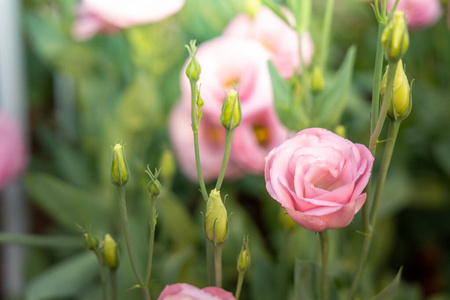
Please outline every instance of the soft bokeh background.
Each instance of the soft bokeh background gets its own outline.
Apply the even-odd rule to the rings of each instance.
[[[167,125],[169,112],[180,97],[180,73],[188,55],[183,45],[196,38],[199,44],[220,35],[227,23],[244,8],[241,0],[188,0],[180,12],[159,22],[132,27],[110,35],[99,35],[82,43],[72,37],[76,1],[22,0],[21,19],[25,49],[25,61],[30,157],[28,170],[23,176],[24,187],[31,210],[29,218],[31,234],[61,238],[60,243],[50,247],[28,247],[25,258],[24,286],[15,299],[100,299],[98,269],[94,255],[86,250],[76,224],[90,228],[99,239],[109,232],[115,236],[121,250],[119,299],[140,299],[140,291],[128,289],[135,284],[119,225],[116,194],[110,180],[111,147],[117,141],[123,141],[131,173],[127,191],[132,237],[141,272],[145,268],[149,197],[146,191],[148,179],[144,172],[147,163],[153,168],[161,166],[162,153],[172,148]],[[391,281],[400,267],[404,267],[402,283],[395,299],[450,299],[450,36],[445,13],[436,24],[428,28],[410,32],[410,47],[404,59],[408,78],[413,80],[413,112],[402,125],[387,181],[371,252],[362,283],[363,299],[369,299]],[[233,213],[230,219],[230,237],[224,246],[224,288],[234,292],[237,277],[236,260],[244,236],[249,235],[252,265],[244,284],[242,299],[282,299],[293,296],[293,268],[296,257],[302,265],[302,278],[313,286],[319,255],[318,235],[296,226],[288,235],[279,222],[280,206],[266,193],[263,175],[248,175],[240,179],[223,183],[223,194],[228,194],[227,209]],[[178,169],[161,180],[165,189],[156,206],[159,212],[151,293],[154,299],[166,284],[185,282],[202,287],[207,285],[201,212],[205,209],[197,184],[190,181]],[[367,144],[372,80],[377,28],[372,9],[367,1],[336,0],[332,31],[329,68],[336,71],[350,46],[357,45],[357,51],[351,91],[341,123],[352,141]],[[360,213],[347,229],[330,231],[331,256],[330,271],[333,300],[345,294],[356,264],[362,239]],[[319,45],[325,3],[314,0],[311,28],[312,40]],[[283,258],[288,261],[286,273],[280,270]],[[1,279],[5,281],[9,274],[1,267]],[[285,255],[282,250],[286,238],[289,246]]]

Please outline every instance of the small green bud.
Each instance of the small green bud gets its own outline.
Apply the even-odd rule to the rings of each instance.
[[[164,182],[166,180],[169,181],[175,174],[176,170],[176,166],[175,159],[173,153],[170,149],[165,149],[162,154],[160,162],[161,166],[161,176]]]
[[[197,49],[196,44],[195,46],[196,40],[191,40],[189,46],[185,45],[189,52],[191,59],[188,64],[186,68],[185,73],[189,80],[197,82],[199,80],[201,71],[201,67],[195,56]]]
[[[233,130],[240,125],[242,118],[241,108],[240,103],[239,94],[235,90],[231,90],[228,96],[224,100],[222,108],[222,111],[220,119],[222,126],[229,130]]]
[[[336,134],[344,138],[346,138],[346,130],[345,126],[341,125],[337,125],[339,126],[336,126],[335,131]]]
[[[381,37],[381,41],[383,45],[383,49],[385,53],[386,60],[391,62],[395,62],[399,60],[406,51],[409,45],[409,37],[405,18],[402,11],[396,11],[384,30]]]
[[[91,235],[87,233],[84,233],[83,238],[84,236],[84,242],[88,250],[94,250],[98,245],[98,241]]]
[[[407,114],[410,107],[410,88],[407,77],[405,73],[403,68],[402,61],[400,60],[397,67],[395,76],[394,81],[393,92],[387,114],[391,119],[402,118]],[[381,82],[380,91],[382,99],[385,93],[387,82],[387,75],[389,70],[389,66],[388,66]],[[394,108],[393,103],[395,103],[395,117],[394,114]]]
[[[313,92],[317,92],[322,91],[325,85],[325,82],[322,70],[320,67],[317,66],[313,68],[312,80],[312,84],[311,87]]]
[[[205,218],[205,232],[209,240],[213,242],[218,244],[222,243],[226,240],[227,236],[228,224],[228,218],[227,211],[223,203],[220,195],[220,191],[213,189],[210,194],[209,198],[207,202]]]
[[[240,253],[238,257],[237,264],[237,268],[238,272],[244,272],[249,268],[251,261],[250,252],[248,246],[248,239],[244,238]]]
[[[147,188],[148,188],[148,190],[152,196],[157,196],[160,194],[161,188],[161,184],[158,179],[158,177],[160,173],[161,170],[155,170],[155,171],[154,175],[151,171],[149,166],[147,164],[147,169],[145,172],[149,175],[150,179],[150,181]]]
[[[287,213],[284,208],[280,208],[280,222],[283,228],[285,228],[290,231],[290,230],[294,229],[294,228],[296,224],[292,219]]]
[[[106,263],[110,269],[115,270],[117,269],[119,264],[118,261],[118,256],[117,245],[113,238],[108,234],[106,234],[103,243],[103,256],[106,262]]]
[[[261,0],[245,0],[245,12],[252,18],[255,16],[261,6]]]
[[[118,142],[114,147],[112,153],[112,161],[111,176],[111,180],[114,185],[121,186],[125,185],[129,179],[129,174],[128,167],[125,156],[123,146]]]

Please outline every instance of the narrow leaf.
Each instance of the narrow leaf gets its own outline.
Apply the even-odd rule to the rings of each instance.
[[[378,294],[374,297],[373,296],[372,300],[385,300],[391,298],[396,292],[398,288],[400,281],[403,268],[404,267],[401,267],[392,282],[387,286]]]

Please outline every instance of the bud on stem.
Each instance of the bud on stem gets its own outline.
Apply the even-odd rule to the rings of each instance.
[[[410,88],[407,77],[405,73],[403,68],[402,61],[400,60],[397,67],[395,76],[394,80],[393,91],[392,96],[390,100],[390,104],[388,108],[387,114],[391,119],[395,120],[402,117],[406,116],[409,111],[411,99],[410,94]],[[383,99],[386,90],[387,80],[387,75],[389,70],[389,66],[388,66],[382,80],[380,88],[381,99]]]
[[[231,90],[228,95],[224,100],[222,108],[222,111],[220,119],[222,126],[229,130],[233,130],[240,125],[242,118],[241,108],[240,103],[239,94],[235,90]]]
[[[220,195],[220,191],[213,189],[211,192],[207,202],[205,218],[205,232],[209,240],[215,244],[220,244],[224,242],[227,238],[228,228],[228,218],[227,211],[223,203]]]
[[[112,153],[111,181],[114,185],[119,186],[124,186],[128,182],[129,178],[129,172],[128,167],[125,156],[123,147],[119,142],[114,147]]]
[[[392,62],[397,62],[402,56],[406,51],[409,45],[409,37],[405,18],[402,11],[396,11],[384,30],[381,37],[381,41],[383,45],[383,49],[385,53],[386,60]]]

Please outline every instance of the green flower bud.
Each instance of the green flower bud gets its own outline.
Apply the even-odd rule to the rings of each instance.
[[[172,151],[168,149],[165,149],[162,154],[160,162],[161,166],[161,176],[163,180],[169,180],[175,175],[176,169],[175,159]]]
[[[245,272],[248,268],[250,265],[251,261],[250,252],[248,246],[248,239],[244,238],[243,245],[242,245],[240,253],[238,257],[237,264],[237,268],[238,272]]]
[[[189,80],[197,82],[199,79],[201,71],[201,67],[199,63],[195,57],[195,54],[197,49],[195,44],[196,42],[195,40],[191,40],[189,46],[185,45],[189,52],[191,59],[188,64],[186,68],[185,73]]]
[[[114,185],[121,186],[125,185],[129,179],[129,174],[128,167],[125,156],[123,146],[118,143],[114,147],[112,153],[112,161],[111,176],[111,180]]]
[[[157,196],[160,194],[161,188],[161,184],[158,179],[161,169],[157,170],[156,169],[154,175],[151,171],[149,166],[147,164],[147,169],[145,172],[149,175],[150,179],[150,181],[147,188],[148,188],[148,190],[152,196]]]
[[[346,130],[345,126],[341,125],[337,125],[339,126],[336,126],[335,131],[336,134],[344,138],[346,138]]]
[[[222,111],[220,119],[221,124],[228,130],[232,130],[241,124],[242,116],[240,103],[239,94],[235,90],[231,90],[228,96],[229,97],[225,97],[222,108]]]
[[[396,11],[382,33],[381,40],[387,61],[395,62],[399,60],[406,51],[408,47],[409,43],[409,37],[406,22],[402,11]]]
[[[261,6],[261,0],[245,0],[245,12],[252,18],[255,16]]]
[[[213,242],[218,244],[222,243],[226,240],[227,236],[228,224],[228,218],[227,211],[223,203],[220,195],[220,191],[213,189],[210,194],[209,198],[207,202],[205,218],[205,232],[209,240]]]
[[[407,114],[410,107],[410,88],[407,77],[405,73],[403,68],[402,61],[400,60],[397,67],[395,76],[394,81],[393,92],[392,96],[390,100],[390,104],[388,109],[387,114],[391,119],[402,118]],[[381,97],[383,98],[386,89],[387,81],[387,76],[389,68],[388,66],[383,77],[380,88]],[[393,103],[395,103],[395,117],[394,114],[394,107]]]
[[[103,256],[105,260],[107,265],[110,269],[115,270],[117,269],[119,264],[118,260],[118,256],[117,245],[113,238],[108,234],[106,234],[103,243]]]
[[[322,91],[325,85],[325,82],[322,70],[320,67],[317,66],[313,68],[312,80],[312,84],[311,87],[313,92],[317,92]]]
[[[84,242],[88,250],[94,250],[98,245],[98,241],[91,235],[87,233],[84,233],[83,238],[84,236]]]
[[[287,213],[284,208],[280,208],[280,222],[283,228],[285,228],[290,231],[290,230],[294,229],[294,228],[296,224],[292,219]]]

